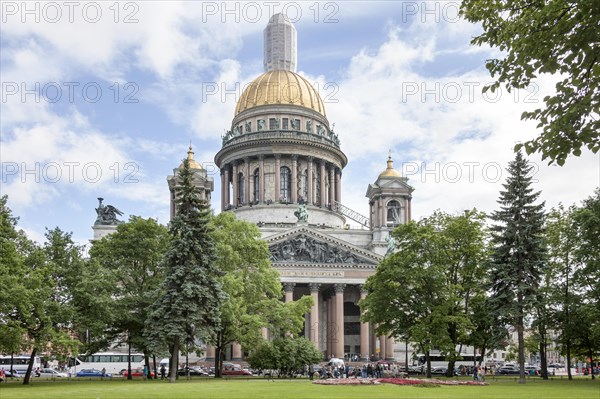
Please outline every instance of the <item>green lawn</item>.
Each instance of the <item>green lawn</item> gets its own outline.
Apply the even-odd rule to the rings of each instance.
[[[50,398],[65,399],[93,399],[200,398],[249,399],[253,398],[270,399],[296,399],[319,398],[328,399],[429,398],[442,399],[446,398],[465,399],[473,398],[528,399],[600,398],[600,383],[589,379],[572,381],[562,380],[545,381],[533,380],[524,385],[520,385],[512,380],[490,381],[490,386],[447,386],[427,388],[382,384],[378,386],[325,386],[312,384],[306,380],[278,380],[270,381],[261,379],[241,380],[224,380],[204,379],[188,381],[183,380],[173,384],[160,381],[128,381],[115,378],[111,381],[35,381],[28,387],[16,382],[0,385],[0,399],[20,398],[25,399]]]

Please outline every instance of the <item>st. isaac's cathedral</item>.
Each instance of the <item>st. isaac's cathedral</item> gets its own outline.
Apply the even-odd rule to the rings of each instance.
[[[297,60],[296,29],[282,13],[272,16],[264,32],[264,73],[247,85],[237,103],[231,125],[222,138],[222,146],[213,159],[221,173],[221,212],[234,212],[237,218],[256,224],[270,247],[272,266],[279,271],[285,294],[285,301],[297,300],[306,294],[312,296],[314,304],[306,318],[304,336],[311,339],[324,354],[324,358],[339,357],[358,359],[380,358],[404,360],[405,348],[403,343],[395,344],[392,338],[375,336],[373,326],[361,322],[358,301],[366,295],[363,285],[392,246],[390,234],[394,227],[411,219],[412,188],[395,168],[390,155],[386,167],[366,189],[366,197],[369,204],[369,216],[362,215],[343,205],[342,190],[343,169],[349,163],[340,143],[344,132],[334,132],[329,122],[323,101],[310,82],[296,72]],[[205,198],[210,200],[214,181],[196,160],[191,147],[187,154],[196,177],[196,182]],[[228,358],[241,361],[243,354],[240,345],[234,344],[228,352]],[[214,360],[214,348],[208,347],[206,361]],[[174,176],[168,176],[168,182],[173,200]],[[349,228],[350,219],[360,228]],[[171,199],[171,216],[175,210]]]

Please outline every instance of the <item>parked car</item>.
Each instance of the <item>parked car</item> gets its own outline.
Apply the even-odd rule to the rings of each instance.
[[[131,374],[132,378],[135,377],[143,377],[143,368],[133,368]],[[128,377],[128,371],[126,368],[122,373],[123,377],[126,378]],[[154,378],[154,372],[150,371],[150,378]]]
[[[419,366],[409,365],[408,368],[408,374],[422,374],[424,369],[424,367],[423,366]]]
[[[102,373],[102,371],[97,369],[83,369],[79,371],[78,371],[76,375],[76,377],[106,377],[111,378],[113,374],[109,373]]]
[[[207,372],[199,367],[192,367],[194,366],[187,368],[185,367],[178,369],[177,374],[180,376],[187,376],[189,370],[189,375],[192,376],[207,376],[210,374]]]
[[[520,371],[518,367],[513,365],[506,365],[497,369],[496,372],[497,375],[518,375]]]
[[[40,369],[40,373],[36,376],[47,378],[68,378],[68,374],[63,372],[60,372],[56,370],[49,368],[42,368],[44,369]]]
[[[564,368],[565,366],[563,364],[559,363],[553,363],[546,366],[549,368]]]
[[[432,375],[446,375],[448,369],[446,368],[448,367],[433,367],[431,371]]]
[[[246,369],[246,370],[242,369],[240,365],[235,364],[231,363],[223,363],[222,375],[227,376],[250,376],[254,375],[250,371]]]

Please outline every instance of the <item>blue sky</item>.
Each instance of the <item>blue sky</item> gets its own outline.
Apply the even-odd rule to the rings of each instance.
[[[234,91],[262,73],[262,32],[272,11],[286,11],[298,30],[298,71],[316,85],[324,99],[328,118],[334,125],[350,162],[343,173],[342,203],[366,215],[367,211],[366,188],[385,167],[388,150],[413,187],[413,218],[417,219],[439,208],[452,213],[475,207],[488,212],[494,209],[507,164],[513,157],[512,146],[537,134],[535,123],[520,121],[521,112],[541,106],[543,95],[552,92],[556,77],[542,75],[528,92],[500,92],[500,97],[482,96],[481,87],[492,80],[484,67],[485,60],[500,55],[495,49],[472,47],[468,41],[482,29],[456,17],[457,1],[432,2],[227,2],[97,2],[76,2],[72,10],[62,3],[27,2],[2,2],[1,40],[1,193],[9,195],[9,205],[20,219],[19,224],[34,240],[42,241],[45,227],[59,226],[84,244],[91,238],[98,196],[129,215],[158,218],[161,223],[168,223],[168,192],[166,178],[184,157],[191,139],[198,159],[210,172],[224,129],[229,129],[239,91]],[[536,166],[536,184],[548,206],[577,202],[590,195],[600,183],[600,157],[585,152],[580,158],[569,158],[565,167],[547,166],[537,154],[529,158]],[[216,173],[213,208],[219,204],[220,182]]]

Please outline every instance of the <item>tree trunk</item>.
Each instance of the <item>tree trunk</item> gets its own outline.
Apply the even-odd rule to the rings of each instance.
[[[173,345],[171,355],[171,366],[169,371],[170,377],[169,382],[171,383],[175,383],[176,381],[178,365],[179,349],[179,340],[180,339],[176,338]]]
[[[566,269],[565,278],[566,276],[565,287],[565,314],[566,318],[564,327],[563,328],[566,333],[566,337],[565,342],[567,362],[566,366],[567,366],[568,379],[572,381],[573,377],[571,371],[571,339],[570,341],[571,333],[570,315],[569,308],[570,310],[569,287],[569,278],[570,270],[568,261],[567,257]]]
[[[405,371],[408,376],[409,371],[408,360],[408,337],[405,341]]]
[[[173,354],[173,344],[169,345],[169,369],[167,377],[170,377],[171,370],[172,370],[174,366],[173,361],[172,352]]]
[[[223,350],[223,336],[221,332],[218,332],[216,337],[215,352],[215,378],[222,378],[222,367],[223,363],[222,359],[223,355],[222,356]]]
[[[431,370],[431,361],[429,351],[427,351],[425,355],[426,357],[426,376],[427,378],[431,378],[432,377]]]
[[[450,360],[449,359],[448,366],[446,376],[448,377],[452,377],[454,376],[454,372],[456,360],[454,359]]]
[[[487,349],[485,346],[482,346],[481,351],[481,357],[480,364],[484,361]],[[476,358],[476,355],[473,356]],[[485,368],[485,363],[484,366]]]
[[[566,363],[567,361],[566,367],[567,365],[568,379],[570,380],[574,379],[573,378],[571,371],[571,355],[570,340],[571,339],[567,338],[566,345]]]
[[[37,350],[38,349],[34,348],[30,356],[30,359],[28,367],[24,378],[23,385],[29,385],[33,366],[34,361]]]
[[[517,324],[518,346],[518,359],[520,371],[519,372],[519,384],[525,384],[525,372],[524,368],[525,360],[525,355],[524,332],[524,322],[523,311],[521,303],[522,303],[520,295],[519,296],[519,314]]]
[[[132,380],[132,376],[131,359],[131,344],[129,338],[128,341],[128,374],[127,378],[128,380]]]
[[[222,359],[223,355],[223,349],[221,345],[220,344],[216,346],[215,347],[215,378],[222,378],[222,367],[223,363]]]
[[[147,351],[144,351],[144,360],[146,368],[148,373],[146,377],[145,375],[144,378],[151,379],[151,375],[150,360]]]
[[[547,356],[547,349],[546,345],[545,334],[542,339],[540,341],[540,349],[539,347],[540,352],[541,368],[542,379],[547,380],[548,380]]]
[[[592,348],[590,346],[588,349],[588,354],[590,361],[590,372],[592,380],[596,379],[595,378],[594,369],[593,364],[594,366],[594,352]]]
[[[158,370],[157,369],[156,359],[156,355],[153,355],[153,365],[154,375],[154,379],[157,379]]]

